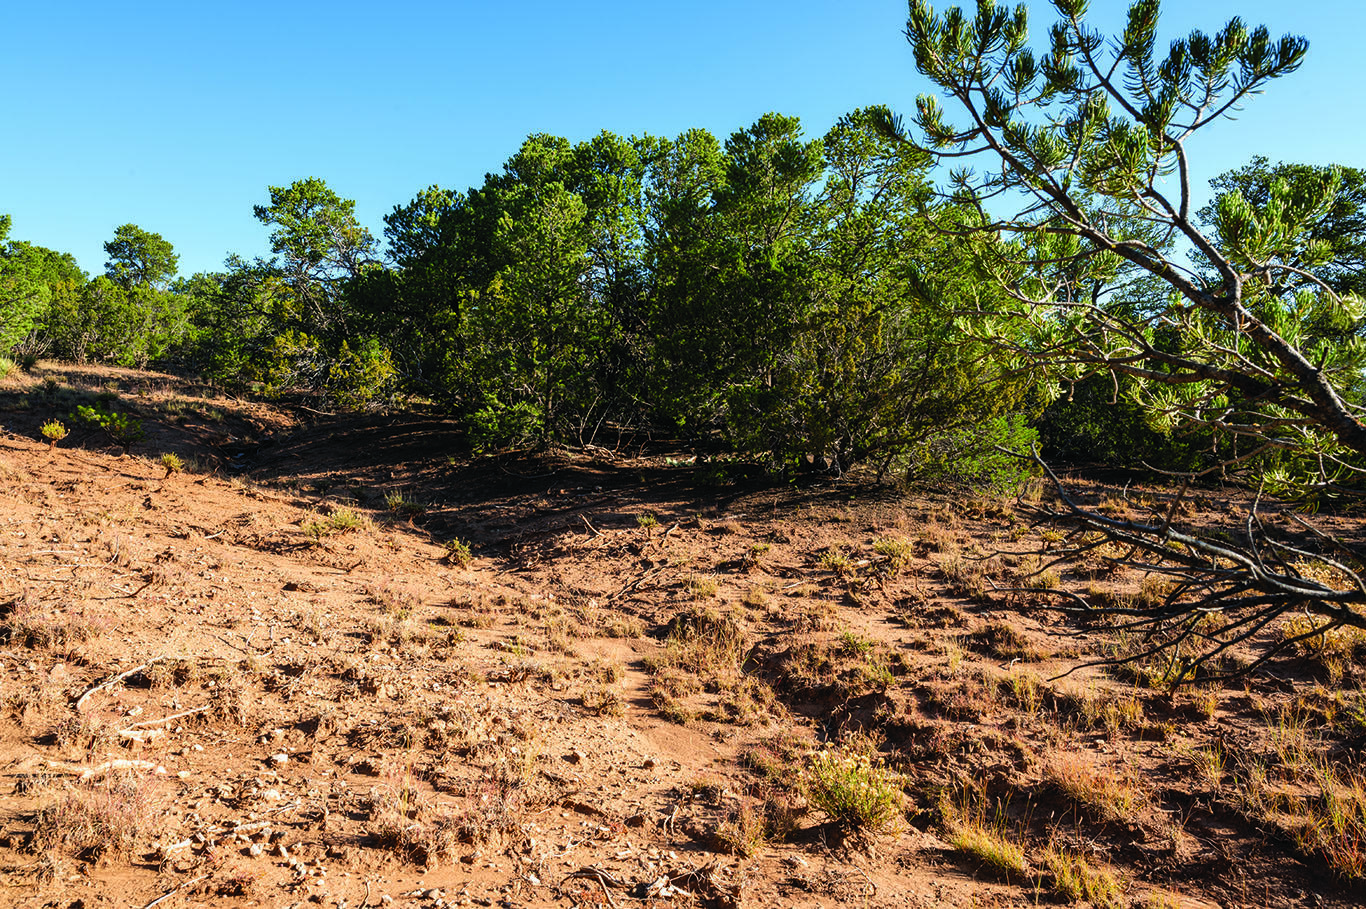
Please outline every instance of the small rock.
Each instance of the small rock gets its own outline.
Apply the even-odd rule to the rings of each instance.
[[[289,757],[286,753],[281,752],[272,755],[269,759],[272,764],[281,765],[288,763]]]
[[[424,898],[430,900],[438,900],[442,895],[441,890],[434,888],[426,891],[423,895]]]
[[[269,801],[278,801],[282,798],[280,791],[272,788],[273,789],[268,789],[262,794],[265,799]]]
[[[654,758],[646,758],[642,765],[643,769],[647,769],[648,770],[653,769],[658,765]]]
[[[393,903],[393,896],[386,894],[382,894],[380,897],[380,903],[383,905],[389,905]]]
[[[258,857],[264,854],[264,850],[261,844],[257,843],[253,843],[248,849],[249,856]]]
[[[585,756],[580,750],[575,749],[564,755],[562,759],[571,764],[578,764],[582,762]]]
[[[186,770],[182,770],[177,772],[177,777],[182,780],[187,779],[191,775],[190,771]]]

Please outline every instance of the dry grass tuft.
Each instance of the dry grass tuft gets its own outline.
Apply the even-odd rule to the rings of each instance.
[[[152,786],[146,778],[114,774],[94,783],[75,786],[65,791],[54,801],[36,811],[31,846],[35,852],[60,851],[85,860],[96,861],[109,857],[129,857],[137,842],[152,829],[154,803]]]

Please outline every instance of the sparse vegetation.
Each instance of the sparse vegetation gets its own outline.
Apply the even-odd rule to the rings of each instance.
[[[66,788],[35,814],[31,849],[40,853],[52,850],[90,861],[111,857],[130,857],[136,845],[153,832],[154,809],[152,784],[148,779],[130,774],[111,774],[102,779]]]
[[[54,450],[57,443],[68,437],[69,431],[65,425],[59,420],[54,419],[46,422],[41,426],[41,433],[44,438],[48,440],[49,446],[49,451]]]
[[[900,775],[886,768],[879,760],[862,750],[822,750],[809,756],[803,776],[804,788],[812,805],[823,812],[845,833],[874,835],[892,830],[900,823],[903,803]]]
[[[180,472],[185,469],[185,464],[179,455],[172,453],[163,453],[158,461],[165,470],[165,476],[169,478],[174,473]]]

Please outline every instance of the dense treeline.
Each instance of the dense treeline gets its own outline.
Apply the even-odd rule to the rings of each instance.
[[[273,394],[312,393],[341,410],[423,402],[462,417],[476,448],[603,442],[624,432],[666,434],[757,460],[774,469],[872,467],[881,472],[989,478],[1006,463],[994,446],[1027,444],[1039,428],[1050,453],[1069,460],[1190,467],[1202,462],[1205,437],[1174,438],[1120,394],[1121,379],[1046,375],[963,316],[1006,307],[999,284],[977,271],[964,245],[987,241],[943,230],[963,214],[931,195],[929,157],[888,135],[885,109],[850,113],[821,138],[807,138],[796,119],[771,113],[722,142],[702,129],[669,139],[601,134],[580,143],[537,133],[480,186],[458,192],[433,185],[385,217],[385,249],[355,218],[354,205],[314,177],[270,189],[254,214],[270,232],[271,258],[229,258],[223,271],[176,280],[176,255],[166,239],[130,224],[116,230],[104,274],[90,279],[69,256],[12,240],[0,249],[0,346],[21,362],[41,356],[129,365],[176,364],[217,382]],[[1361,173],[1347,169],[1343,193],[1315,227],[1335,251],[1321,271],[1354,291],[1363,247]],[[1257,160],[1215,181],[1215,190],[1265,196],[1275,179],[1316,169]],[[1114,307],[1147,306],[1140,281],[1115,297]]]

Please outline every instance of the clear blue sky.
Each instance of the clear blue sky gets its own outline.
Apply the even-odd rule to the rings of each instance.
[[[74,254],[91,274],[103,270],[102,243],[127,221],[163,234],[181,254],[181,274],[219,268],[226,253],[265,254],[267,233],[250,214],[270,186],[314,175],[357,204],[358,215],[379,236],[383,215],[432,183],[463,190],[499,168],[529,132],[551,132],[579,141],[601,130],[668,135],[703,126],[723,138],[770,109],[800,116],[810,135],[821,135],[841,113],[875,102],[909,112],[922,85],[902,36],[906,7],[898,0],[700,0],[669,4],[622,0],[474,2],[298,2],[72,2],[6,3],[0,57],[5,102],[0,120],[0,212],[14,216],[13,236]],[[1366,166],[1361,38],[1366,34],[1366,8],[1355,3],[1307,0],[1297,3],[1167,0],[1163,31],[1216,30],[1231,15],[1310,38],[1309,62],[1192,151],[1203,180],[1261,153],[1282,160]],[[1125,3],[1092,0],[1098,22],[1117,21]],[[1034,33],[1041,36],[1052,17],[1047,4],[1035,2]]]

